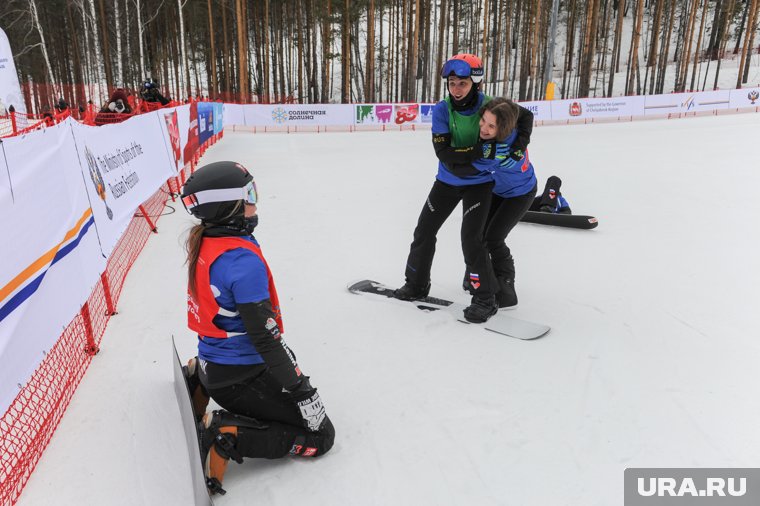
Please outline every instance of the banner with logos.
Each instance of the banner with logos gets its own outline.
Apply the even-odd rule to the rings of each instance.
[[[731,108],[760,107],[760,88],[746,88],[739,90],[723,90],[702,92],[659,95],[571,99],[547,101],[529,101],[518,103],[533,112],[535,121],[592,120],[596,118],[625,118],[698,112]],[[410,103],[406,104],[378,103],[357,104],[245,105],[224,104],[224,125],[271,126],[308,125],[402,127],[406,125],[431,125],[434,103]]]
[[[213,133],[218,134],[222,132],[224,127],[224,108],[222,103],[213,103]]]
[[[256,104],[243,106],[245,123],[248,126],[283,126],[317,125],[322,126],[347,125],[352,124],[352,117],[353,105],[345,104]]]
[[[199,146],[203,145],[213,134],[214,124],[214,111],[213,104],[209,102],[197,102],[198,120],[198,130]]]
[[[534,117],[534,121],[542,121],[551,120],[552,116],[551,101],[528,101],[526,102],[520,102],[519,105],[529,110],[533,113]]]
[[[173,163],[173,169],[176,172],[182,169],[182,157],[181,142],[179,128],[179,115],[177,109],[175,108],[169,110],[157,111],[158,115],[163,117],[165,128],[164,133],[168,149],[170,153],[170,159]]]
[[[712,91],[693,93],[677,93],[661,95],[649,95],[645,97],[645,115],[681,114],[681,113],[709,111],[719,109],[727,109],[729,106],[730,90],[718,90]]]
[[[593,98],[562,100],[550,101],[551,113],[551,120],[563,120],[591,118],[643,116],[644,110],[644,97],[638,96],[633,96],[629,97]]]
[[[0,412],[4,412],[18,393],[19,385],[25,384],[44,357],[89,296],[105,266],[106,258],[101,254],[95,222],[85,186],[71,129],[73,121],[69,121],[23,136],[4,139],[0,147],[0,170],[6,177],[0,176],[0,208],[2,212],[5,241],[0,241],[0,399]]]
[[[756,87],[754,88],[747,88],[731,90],[729,100],[729,108],[735,108],[760,107],[760,87]]]
[[[165,112],[161,110],[137,116],[119,124],[94,127],[73,123],[73,130],[86,187],[100,238],[103,254],[108,257],[128,225],[137,207],[150,197],[165,181],[176,174],[176,161],[170,157],[164,135],[166,129]]]
[[[186,106],[187,109],[179,112],[178,118],[181,135],[183,166],[189,164],[200,146],[199,139],[198,114],[197,102],[194,102]]]

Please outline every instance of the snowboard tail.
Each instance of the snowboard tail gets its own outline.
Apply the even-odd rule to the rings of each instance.
[[[394,289],[372,280],[362,280],[349,286],[348,290],[353,293],[374,296],[378,298],[383,297],[409,303],[423,311],[430,312],[439,310],[450,314],[457,320],[463,323],[470,324],[464,317],[463,312],[466,306],[455,302],[440,298],[428,296],[421,299],[410,301],[403,301],[393,296]],[[493,316],[483,324],[475,324],[489,331],[515,338],[525,340],[537,339],[549,332],[550,327],[545,325],[531,322],[512,317],[500,312]]]
[[[598,227],[598,221],[596,217],[585,215],[576,215],[540,212],[536,211],[527,211],[520,221],[530,223],[581,229],[592,229]]]
[[[190,391],[182,369],[182,364],[179,358],[173,338],[172,337],[174,389],[178,404],[183,426],[191,471],[195,506],[213,506],[213,501],[206,486],[197,427],[194,416]]]

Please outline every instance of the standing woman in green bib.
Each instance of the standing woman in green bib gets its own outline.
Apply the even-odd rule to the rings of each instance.
[[[434,106],[432,116],[432,135],[434,150],[439,161],[436,179],[424,204],[416,226],[405,270],[405,284],[394,292],[395,297],[405,300],[417,300],[427,296],[430,289],[430,276],[438,231],[457,205],[462,201],[463,215],[461,234],[462,248],[467,269],[466,279],[470,286],[472,295],[471,305],[464,310],[464,318],[475,323],[485,322],[499,309],[494,296],[498,289],[487,250],[483,240],[484,227],[490,206],[493,183],[492,172],[475,168],[472,163],[479,159],[505,158],[510,155],[510,145],[492,141],[482,142],[479,138],[479,110],[490,98],[479,90],[484,74],[481,58],[471,54],[458,54],[449,59],[441,69],[441,77],[447,81],[448,96]]]

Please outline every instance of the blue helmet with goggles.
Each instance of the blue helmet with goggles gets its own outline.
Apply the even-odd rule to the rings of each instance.
[[[480,83],[483,79],[484,73],[482,62],[478,56],[471,54],[462,53],[453,56],[448,60],[444,64],[441,71],[441,77],[445,79],[451,76],[455,76],[461,78],[470,78],[476,84]]]
[[[244,216],[244,208],[243,203],[256,204],[258,200],[257,189],[252,175],[239,163],[228,161],[221,161],[212,163],[199,168],[188,179],[182,188],[181,195],[182,202],[188,212],[205,223],[227,224],[236,221]]]

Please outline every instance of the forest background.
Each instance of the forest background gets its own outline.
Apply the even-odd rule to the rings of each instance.
[[[194,96],[239,103],[432,102],[442,99],[446,86],[437,74],[448,55],[464,52],[482,56],[486,73],[484,92],[520,100],[543,100],[548,80],[557,84],[555,98],[650,94],[717,89],[721,63],[738,59],[737,88],[747,81],[752,55],[759,53],[758,0],[166,0],[6,0],[0,4],[0,24],[10,39],[19,78],[30,109],[40,111],[62,96],[69,104],[102,103],[116,86],[136,90],[147,77],[159,82],[162,93],[183,101]]]

